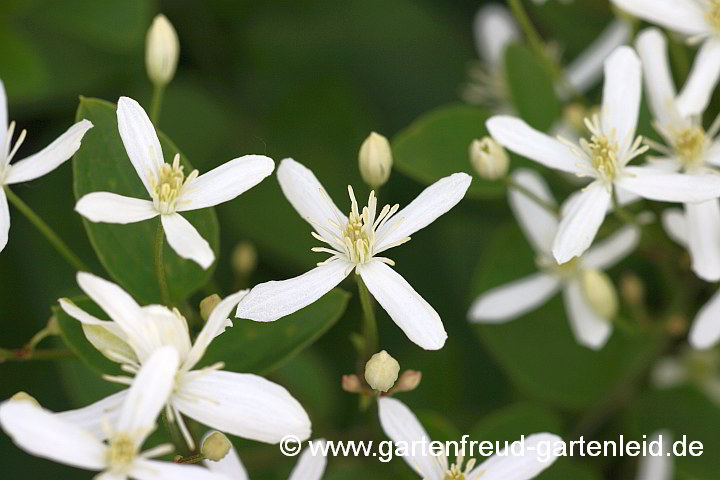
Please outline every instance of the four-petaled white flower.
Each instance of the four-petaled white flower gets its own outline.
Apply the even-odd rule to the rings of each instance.
[[[428,449],[421,448],[422,444],[428,445],[431,440],[420,422],[410,409],[399,400],[389,397],[380,397],[378,401],[379,417],[384,432],[395,444],[405,445],[409,454],[403,457],[407,464],[424,480],[530,480],[552,465],[557,458],[553,453],[554,446],[561,440],[558,436],[547,433],[534,434],[524,438],[525,450],[523,455],[517,455],[511,450],[497,453],[477,466],[472,458],[463,469],[464,457],[458,456],[454,465],[449,465],[446,455],[432,456]],[[541,450],[548,450],[548,457],[543,459]]]
[[[169,418],[177,423],[191,448],[193,443],[182,418],[182,414],[208,426],[238,436],[269,443],[277,443],[286,435],[294,435],[303,440],[310,436],[311,427],[308,415],[299,403],[282,387],[256,375],[222,371],[223,363],[193,370],[214,338],[232,324],[228,317],[231,311],[248,291],[242,291],[227,297],[213,310],[207,322],[193,344],[190,339],[187,322],[179,312],[160,305],[140,306],[119,286],[87,273],[78,273],[78,283],[85,293],[106,312],[113,321],[103,321],[87,313],[65,298],[59,301],[65,313],[82,322],[87,339],[109,359],[122,364],[125,371],[134,372],[157,350],[166,345],[173,345],[179,353],[181,365],[174,379],[173,389],[166,406],[166,412]],[[99,411],[112,415],[128,394],[127,389],[87,407],[66,413],[74,421],[88,426],[97,421]],[[108,377],[121,383],[131,383],[129,377]]]
[[[603,270],[611,267],[632,252],[639,241],[640,233],[637,227],[625,227],[604,241],[593,247],[579,258],[561,265],[553,259],[550,249],[558,228],[558,218],[517,190],[511,189],[509,193],[510,204],[521,228],[536,252],[539,272],[511,283],[494,288],[478,297],[470,308],[469,317],[471,321],[481,323],[503,323],[523,315],[544,303],[561,289],[572,331],[578,343],[593,349],[599,349],[605,345],[612,331],[611,319],[605,318],[591,305],[583,284],[583,275],[590,270]],[[555,203],[549,188],[540,175],[531,170],[517,169],[513,174],[513,180],[549,204]]]
[[[26,130],[22,130],[13,145],[13,137],[16,125],[14,121],[8,125],[8,107],[4,84],[0,80],[0,253],[7,245],[10,226],[10,216],[8,203],[4,190],[5,186],[24,182],[36,179],[54,170],[70,158],[80,147],[83,136],[93,125],[89,120],[83,120],[75,124],[44,149],[20,161],[10,164],[26,137]]]
[[[379,255],[387,250],[411,240],[409,235],[425,227],[456,205],[464,196],[471,182],[471,177],[464,173],[457,173],[442,179],[427,188],[405,208],[399,211],[399,205],[385,206],[378,213],[375,193],[371,192],[367,207],[359,208],[352,189],[348,186],[352,207],[348,218],[340,211],[311,171],[292,159],[284,159],[278,169],[277,176],[284,194],[296,210],[314,229],[313,236],[327,246],[312,249],[318,252],[330,253],[331,257],[309,272],[289,280],[268,282],[255,286],[238,306],[236,317],[259,321],[274,321],[314,302],[336,286],[354,270],[362,279],[373,296],[411,340],[423,348],[433,350],[442,348],[447,336],[439,315],[403,278],[391,268],[393,261]]]
[[[206,270],[214,262],[214,254],[208,243],[179,212],[208,208],[233,199],[257,184],[272,173],[275,164],[270,158],[260,155],[247,155],[230,161],[200,176],[196,170],[187,174],[180,163],[179,153],[175,157],[172,164],[165,163],[161,146],[154,128],[146,113],[136,101],[123,96],[118,100],[117,116],[119,132],[129,158],[151,199],[147,200],[128,197],[108,192],[95,192],[85,195],[77,202],[76,210],[90,221],[97,222],[125,224],[138,222],[160,216],[168,243],[180,257],[193,260]]]
[[[487,127],[493,137],[508,149],[551,168],[594,179],[569,201],[552,246],[552,254],[559,263],[565,263],[582,254],[591,244],[608,211],[613,195],[632,193],[647,199],[671,202],[698,202],[720,197],[720,176],[680,174],[642,166],[628,166],[629,162],[648,150],[642,144],[642,138],[635,135],[641,97],[641,64],[635,52],[630,47],[620,47],[605,61],[605,79],[601,112],[585,122],[592,135],[590,140],[581,139],[579,145],[553,138],[532,128],[521,119],[505,116],[496,116],[488,120]]]
[[[129,478],[140,480],[228,480],[222,475],[197,466],[158,461],[150,458],[167,454],[173,450],[172,445],[166,444],[141,452],[140,448],[155,428],[157,418],[170,393],[179,364],[179,359],[174,347],[168,346],[155,351],[138,372],[122,403],[118,407],[118,413],[111,418],[106,416],[94,420],[105,427],[104,440],[59,414],[48,411],[28,400],[9,400],[0,405],[0,425],[18,446],[34,455],[83,469],[102,472],[94,478],[100,480],[123,480]]]
[[[321,439],[311,442],[312,446],[308,445],[290,474],[288,480],[321,480],[327,464],[325,440]],[[225,457],[219,461],[215,461],[205,460],[204,463],[210,471],[225,475],[230,480],[251,480],[235,449],[232,447]]]
[[[702,113],[710,102],[713,89],[720,75],[720,0],[611,0],[620,8],[642,19],[653,22],[679,33],[688,36],[688,43],[703,43],[698,52],[686,84],[677,99],[677,109],[686,116]]]

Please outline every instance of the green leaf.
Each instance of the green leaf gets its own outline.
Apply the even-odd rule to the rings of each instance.
[[[547,131],[560,116],[562,112],[562,106],[555,93],[553,80],[542,61],[525,46],[521,44],[513,44],[507,48],[505,56],[506,75],[509,85],[513,103],[520,116],[532,126],[542,131]]]
[[[78,120],[85,118],[93,122],[94,126],[84,137],[82,145],[73,160],[74,186],[76,199],[91,192],[107,191],[131,197],[148,199],[148,195],[127,156],[118,132],[115,105],[99,99],[82,98],[76,115]],[[96,223],[84,220],[84,224],[91,242],[101,262],[116,282],[120,284],[142,304],[159,303],[161,296],[154,270],[154,244],[160,218],[127,225]],[[165,241],[163,254],[167,279],[171,297],[181,301],[208,281],[213,269],[204,270],[194,262],[180,258]],[[217,256],[219,248],[219,226],[214,210],[210,209],[182,213],[209,243]],[[159,136],[166,162],[170,162],[179,149],[163,134],[159,132]],[[193,169],[181,152],[181,160],[187,171]]]
[[[317,340],[343,315],[351,294],[339,289],[334,289],[317,301],[301,310],[275,322],[254,322],[249,320],[233,319],[234,325],[213,341],[203,359],[200,365],[211,365],[217,362],[224,362],[226,370],[238,372],[265,374],[280,366]]]

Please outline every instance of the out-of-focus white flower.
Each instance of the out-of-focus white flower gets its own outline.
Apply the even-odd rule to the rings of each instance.
[[[365,378],[368,384],[374,389],[382,392],[386,392],[392,388],[398,378],[400,367],[398,362],[384,350],[382,350],[371,357],[366,364],[365,369]]]
[[[711,98],[712,92],[720,75],[720,0],[612,0],[618,7],[642,19],[658,24],[688,37],[690,43],[702,43],[687,81],[676,102],[677,110],[685,116],[699,114],[705,110]]]
[[[9,400],[0,405],[0,425],[19,447],[34,455],[79,468],[102,472],[96,478],[119,480],[130,478],[140,480],[163,478],[209,480],[224,480],[223,476],[197,466],[157,461],[150,458],[165,455],[173,450],[173,446],[166,443],[140,453],[140,448],[156,426],[156,419],[166,402],[173,386],[173,379],[179,364],[178,354],[173,346],[166,346],[155,351],[139,370],[123,401],[118,404],[116,414],[95,419],[98,424],[102,423],[107,429],[104,436],[107,442],[63,416],[46,410],[30,401],[20,400]]]
[[[670,388],[686,384],[692,384],[705,393],[708,398],[720,406],[720,353],[716,350],[707,350],[699,351],[688,348],[681,351],[678,355],[663,357],[656,362],[651,372],[651,380],[654,385],[661,388]]]
[[[673,476],[672,440],[670,433],[666,431],[656,432],[650,439],[650,442],[658,442],[662,441],[662,450],[658,456],[650,455],[641,457],[638,468],[637,476],[637,480],[672,480]]]
[[[71,157],[80,147],[82,138],[93,125],[89,120],[83,120],[75,124],[59,137],[41,151],[14,163],[10,164],[26,137],[26,130],[22,130],[13,144],[13,136],[15,132],[16,124],[13,120],[8,126],[8,107],[4,83],[0,80],[0,253],[4,249],[8,241],[10,225],[10,217],[8,201],[4,190],[5,186],[30,181],[45,175],[58,167]]]
[[[370,292],[395,322],[413,342],[426,349],[441,349],[447,336],[438,313],[397,273],[391,267],[395,262],[379,254],[410,240],[409,235],[425,227],[460,202],[470,185],[471,177],[464,173],[457,173],[441,179],[427,188],[404,209],[399,210],[399,205],[385,206],[378,212],[376,195],[371,191],[367,207],[359,208],[352,187],[348,187],[352,206],[349,216],[345,216],[337,207],[311,171],[293,159],[284,159],[278,169],[277,176],[284,194],[296,210],[314,228],[313,237],[327,245],[312,250],[330,254],[330,258],[318,264],[316,268],[298,277],[282,281],[271,281],[255,286],[248,295],[238,306],[236,317],[259,321],[273,321],[290,314],[314,302],[335,287],[354,270],[361,277]]]
[[[308,445],[305,450],[301,455],[288,480],[321,480],[326,467],[327,459],[325,455],[326,449],[324,439],[319,439],[311,442],[312,446]],[[227,455],[221,460],[216,462],[212,461],[203,461],[209,470],[216,473],[225,475],[228,480],[249,480],[250,478],[235,449],[231,448]],[[313,448],[317,454],[313,456]]]
[[[168,19],[163,15],[159,14],[154,19],[146,37],[146,54],[145,58],[147,73],[152,83],[156,85],[163,86],[169,83],[173,78],[175,73],[179,55],[179,42],[176,31]]]
[[[373,188],[377,188],[385,184],[388,180],[390,176],[393,162],[391,147],[389,141],[385,136],[372,132],[365,140],[362,144],[358,154],[359,170],[365,183]]]
[[[194,444],[182,418],[181,413],[210,427],[238,436],[269,443],[278,443],[285,435],[294,435],[301,439],[309,438],[311,429],[310,421],[304,409],[284,388],[257,375],[236,373],[222,370],[222,363],[194,370],[212,341],[233,323],[227,317],[248,291],[242,291],[227,297],[215,307],[193,344],[190,338],[187,322],[177,309],[172,310],[160,305],[140,306],[119,286],[87,273],[79,273],[76,278],[82,290],[109,315],[112,321],[103,321],[82,310],[67,299],[60,299],[60,305],[66,313],[81,322],[87,339],[102,353],[111,360],[123,364],[123,369],[131,373],[137,371],[155,351],[166,345],[173,345],[180,355],[180,367],[175,377],[172,393],[167,402],[166,411],[170,419],[177,422],[191,449]],[[98,421],[98,410],[112,415],[128,394],[127,390],[115,394],[95,404],[66,414],[75,422],[92,425]],[[130,377],[108,377],[120,383],[130,383]]]
[[[469,154],[471,165],[480,177],[487,180],[496,180],[506,175],[509,168],[510,160],[508,155],[502,146],[489,137],[485,137],[481,140],[477,139],[472,142],[469,148]]]
[[[464,467],[464,457],[460,454],[453,465],[449,465],[447,457],[431,455],[427,449],[415,448],[407,455],[403,457],[407,464],[424,480],[446,480],[450,479],[467,480],[497,479],[528,480],[534,478],[553,464],[557,457],[540,458],[540,445],[547,446],[550,454],[554,453],[553,445],[562,440],[558,436],[548,433],[540,433],[527,436],[524,440],[525,448],[524,455],[517,455],[512,451],[498,452],[476,467],[474,459],[470,459]],[[382,427],[386,435],[395,443],[403,442],[404,445],[420,445],[432,441],[420,422],[410,409],[399,400],[389,397],[382,397],[378,399],[379,416]]]
[[[180,155],[176,155],[172,164],[165,163],[160,143],[155,130],[145,111],[135,100],[122,96],[118,101],[117,115],[119,131],[127,153],[151,200],[138,199],[107,192],[93,192],[82,197],[76,204],[77,211],[92,222],[127,224],[146,220],[160,216],[168,243],[180,257],[193,260],[206,270],[214,262],[214,254],[208,243],[198,232],[179,212],[208,208],[233,199],[257,184],[272,173],[275,164],[270,158],[260,155],[247,155],[230,161],[199,177],[197,169],[187,175],[180,163]]]
[[[497,324],[512,320],[540,306],[562,289],[565,306],[573,333],[578,343],[592,349],[603,348],[612,332],[612,320],[607,315],[613,312],[592,306],[600,301],[596,292],[587,292],[588,284],[583,285],[583,278],[589,270],[601,271],[612,267],[632,252],[639,242],[640,234],[638,227],[627,226],[590,249],[580,257],[561,265],[554,260],[551,253],[551,246],[557,231],[559,222],[555,216],[517,190],[511,189],[509,193],[510,204],[521,228],[537,254],[536,262],[541,271],[522,279],[494,288],[478,297],[470,308],[469,317],[472,322]],[[529,190],[542,200],[551,204],[556,203],[547,185],[539,174],[529,169],[518,169],[513,172],[514,181]],[[604,285],[601,289],[605,291],[609,288]],[[606,297],[606,293],[598,296]]]
[[[508,116],[495,116],[488,120],[487,127],[493,137],[508,149],[551,168],[589,178],[593,181],[567,203],[552,247],[553,257],[560,263],[565,263],[582,254],[591,244],[607,213],[613,195],[624,191],[652,200],[672,202],[700,202],[720,197],[720,176],[680,174],[642,166],[628,166],[629,162],[646,151],[647,147],[642,145],[642,138],[635,135],[641,97],[641,64],[635,52],[630,47],[620,47],[606,60],[603,103],[600,113],[585,121],[592,134],[589,140],[581,139],[578,144],[553,138],[534,129],[521,119]]]

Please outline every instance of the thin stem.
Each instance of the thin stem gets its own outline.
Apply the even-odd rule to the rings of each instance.
[[[28,343],[26,348],[30,350],[35,350],[36,346],[44,339],[54,335],[57,335],[57,331],[53,328],[49,327],[45,327],[36,333],[31,339]]]
[[[509,187],[514,189],[521,193],[525,196],[550,213],[559,218],[560,213],[557,207],[553,204],[541,198],[533,192],[522,185],[516,182],[509,176],[505,178],[505,182]]]
[[[185,457],[192,454],[188,446],[177,422],[178,421],[171,421],[167,413],[167,409],[164,409],[162,415],[162,420],[165,428],[169,435],[171,441],[175,447],[177,452],[182,456]],[[181,415],[178,411],[176,415]]]
[[[641,225],[637,218],[621,206],[618,199],[616,190],[614,187],[612,190],[612,197],[613,212],[624,222],[638,226],[642,226]]]
[[[76,355],[71,350],[63,349],[34,350],[26,348],[12,350],[6,349],[0,349],[0,364],[7,361],[14,362],[19,362],[37,360],[51,360],[68,358],[72,358]]]
[[[154,248],[154,260],[155,272],[160,290],[162,302],[167,306],[171,305],[171,301],[167,281],[165,270],[163,254],[164,244],[164,230],[161,221],[158,221],[158,225]]]
[[[175,460],[175,463],[184,464],[195,464],[199,463],[203,461],[207,458],[204,454],[201,453],[193,455],[179,458],[180,459]]]
[[[6,195],[9,200],[33,225],[49,242],[74,269],[80,271],[90,271],[84,263],[67,245],[41,217],[39,216],[6,185],[4,189]]]
[[[356,275],[356,279],[358,287],[359,296],[363,312],[363,331],[365,352],[363,364],[377,351],[378,345],[378,335],[377,324],[371,296],[361,276]]]
[[[150,117],[153,124],[157,126],[159,119],[162,107],[162,103],[165,89],[165,86],[161,85],[155,84],[153,88],[153,92],[151,101],[150,112]]]

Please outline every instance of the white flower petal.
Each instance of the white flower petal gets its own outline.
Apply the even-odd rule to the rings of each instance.
[[[222,371],[203,372],[195,371],[184,375],[171,400],[174,407],[184,414],[212,428],[245,438],[268,443],[278,443],[285,435],[295,435],[301,440],[307,439],[312,431],[309,417],[301,405],[281,386],[256,375]]]
[[[672,240],[681,245],[687,247],[688,243],[689,229],[687,220],[683,211],[676,208],[663,210],[662,219],[662,223],[665,230],[668,235]]]
[[[633,15],[668,28],[677,32],[692,36],[700,34],[708,33],[710,29],[705,18],[705,12],[698,2],[687,0],[612,0],[615,5]]]
[[[104,325],[94,325],[83,323],[82,328],[86,338],[97,350],[112,361],[120,363],[138,363],[139,360],[134,350],[127,340],[127,336],[120,326],[114,322],[104,322]]]
[[[541,132],[536,130],[519,118],[503,115],[491,117],[486,123],[487,129],[496,141],[511,151],[535,161],[550,168],[572,173],[587,173],[587,169],[579,167],[583,160],[572,152],[566,144]]]
[[[712,94],[720,77],[720,40],[710,38],[704,42],[695,58],[694,63],[689,76],[684,86],[677,99],[677,108],[682,115],[687,116],[703,113],[709,104]]]
[[[134,198],[120,195],[108,192],[94,192],[85,195],[79,199],[75,206],[75,210],[84,217],[93,222],[97,222],[119,224],[126,224],[138,222],[153,218],[159,214],[155,208],[152,201]]]
[[[262,155],[247,155],[228,162],[200,176],[184,188],[178,201],[178,211],[185,211],[211,207],[231,200],[253,187],[271,174],[274,168],[274,160]]]
[[[579,281],[571,281],[565,287],[563,296],[566,310],[569,318],[571,329],[578,343],[593,350],[597,350],[603,347],[607,342],[612,331],[612,325],[610,321],[601,317],[595,313],[593,309],[586,300]]]
[[[205,460],[203,463],[209,470],[216,473],[225,475],[230,480],[250,480],[246,470],[237,452],[234,447],[231,447],[225,457],[218,461]]]
[[[8,108],[6,92],[4,87],[4,83],[0,79],[0,146],[5,145],[8,127]],[[4,166],[4,158],[0,162],[0,166]]]
[[[547,433],[540,433],[527,436],[524,440],[524,455],[520,456],[513,455],[511,451],[494,455],[471,471],[468,476],[469,479],[496,480],[529,480],[534,478],[554,463],[557,457],[550,455],[562,439],[555,435]],[[543,458],[547,452],[549,458]]]
[[[692,259],[692,269],[699,277],[707,281],[715,281],[720,280],[720,203],[716,200],[685,205],[685,209],[688,228],[689,249]]]
[[[481,59],[492,69],[502,68],[506,49],[511,43],[520,40],[521,36],[517,25],[511,13],[507,7],[496,4],[492,4],[481,7],[476,14],[473,23],[473,30],[476,48]]]
[[[583,265],[588,268],[604,270],[611,268],[630,254],[637,246],[639,242],[641,234],[640,229],[635,226],[625,226],[607,238],[588,249],[583,256]]]
[[[645,167],[627,167],[623,170],[627,175],[616,179],[616,184],[620,187],[647,199],[659,201],[674,202],[701,202],[720,197],[720,175],[697,175],[665,172]]]
[[[199,233],[191,223],[178,213],[167,215],[161,215],[161,220],[168,243],[178,256],[194,261],[204,269],[208,269],[215,260],[215,256],[209,244]]]
[[[401,442],[408,446],[408,455],[403,457],[407,464],[424,479],[437,480],[444,478],[445,472],[448,468],[447,459],[443,456],[439,457],[430,455],[423,456],[421,448],[411,449],[411,445],[418,445],[422,442],[431,442],[430,438],[418,419],[408,407],[397,399],[389,397],[379,397],[378,402],[378,409],[380,422],[383,430],[390,439],[397,444]]]
[[[64,133],[41,151],[22,160],[11,165],[5,181],[8,184],[12,184],[24,182],[38,178],[50,172],[58,167],[70,158],[80,147],[82,138],[89,129],[94,126],[89,120],[82,120],[72,126]]]
[[[311,447],[306,447],[296,465],[292,471],[288,480],[321,480],[326,467],[327,461],[326,455],[321,454],[325,444],[323,439],[311,442],[318,453],[313,455]]]
[[[464,173],[456,173],[439,180],[426,188],[411,202],[392,217],[382,226],[377,229],[374,250],[374,255],[391,248],[399,242],[425,227],[450,210],[462,200],[470,185],[472,180],[470,176]]]
[[[99,439],[103,440],[107,438],[109,432],[105,428],[106,425],[115,425],[120,415],[121,408],[128,394],[129,390],[126,389],[108,396],[83,408],[76,409],[57,413],[56,416],[67,422],[71,423],[94,435]]]
[[[549,254],[558,228],[558,221],[557,217],[523,193],[513,188],[509,188],[509,203],[518,222],[526,237],[532,245],[536,252]],[[517,168],[511,176],[515,182],[528,190],[547,203],[556,205],[555,200],[547,184],[539,174],[533,170]]]
[[[614,132],[623,151],[627,151],[635,140],[635,136],[641,100],[642,78],[642,69],[640,60],[632,48],[625,46],[620,46],[605,60],[605,66],[602,109],[601,116],[603,132],[608,135]]]
[[[611,198],[611,194],[606,185],[599,181],[595,181],[589,185],[576,196],[569,208],[565,208],[563,217],[559,225],[558,232],[553,244],[553,255],[558,263],[564,263],[584,253],[592,243],[605,217]]]
[[[79,427],[60,418],[55,414],[40,407],[28,401],[11,401],[0,404],[0,424],[3,429],[16,445],[34,455],[68,465],[91,470],[102,470],[106,464],[106,447],[101,441]]]
[[[9,205],[2,185],[0,185],[0,252],[2,252],[7,244],[9,236],[10,222]]]
[[[128,473],[129,478],[140,480],[237,480],[199,466],[159,461],[142,458],[136,458],[133,463]]]
[[[120,97],[117,108],[118,129],[126,151],[131,162],[149,194],[152,194],[151,175],[157,177],[160,168],[164,161],[162,149],[154,127],[143,108],[133,99],[126,97]]]
[[[376,260],[359,266],[358,271],[371,294],[408,337],[412,341],[426,350],[437,350],[443,347],[447,338],[447,334],[439,315],[412,287],[404,278],[385,263]]]
[[[705,161],[711,165],[718,167],[720,167],[720,141],[714,141],[707,149],[705,157]]]
[[[649,440],[651,442],[657,442],[661,437],[663,442],[663,450],[660,455],[656,456],[652,455],[641,457],[638,469],[637,480],[672,480],[673,476],[673,459],[671,446],[672,442],[668,432],[660,432],[653,435]]]
[[[649,106],[655,119],[663,126],[667,126],[673,122],[677,121],[678,115],[674,105],[676,92],[669,63],[667,47],[667,40],[664,34],[657,28],[647,28],[638,35],[636,42],[636,47],[642,62],[644,78]]]
[[[696,316],[689,333],[689,342],[694,348],[703,350],[711,348],[719,342],[720,338],[720,290],[706,304],[701,307]]]
[[[255,286],[239,304],[236,313],[235,317],[265,322],[273,321],[295,312],[313,303],[335,287],[345,278],[353,268],[352,264],[340,259],[336,259],[317,267],[297,277],[280,281],[270,281]]]
[[[555,276],[543,273],[537,273],[532,275],[492,289],[478,297],[471,306],[469,313],[470,320],[477,323],[502,323],[511,320],[531,311],[544,303],[557,292],[561,281]]]

